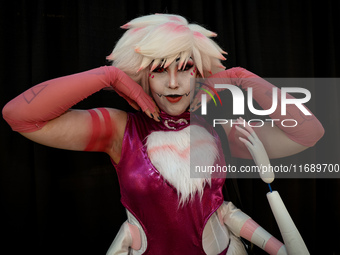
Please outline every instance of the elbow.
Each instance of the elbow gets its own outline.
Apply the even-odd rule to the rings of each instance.
[[[287,134],[290,139],[299,144],[304,146],[305,147],[313,147],[323,136],[325,132],[324,128],[323,127],[319,121],[311,123],[309,123],[311,124],[304,128],[303,132],[302,132]]]
[[[15,131],[20,132],[24,132],[26,129],[25,125],[27,126],[26,122],[24,120],[25,118],[23,117],[24,111],[23,109],[20,110],[12,100],[5,105],[2,110],[2,115],[3,119],[7,122],[14,132]]]
[[[12,102],[8,102],[3,108],[2,111],[2,115],[3,119],[7,122],[12,129],[13,131],[17,131],[16,129],[16,125],[17,127],[19,120],[18,122],[19,115],[20,117],[20,112],[13,106]]]
[[[318,122],[314,124],[313,128],[312,128],[310,133],[307,132],[308,138],[306,139],[308,142],[304,144],[304,145],[308,147],[312,147],[324,136],[325,132],[325,130],[321,123],[318,120]]]
[[[13,107],[11,107],[11,102],[7,103],[4,107],[3,106],[2,113],[3,118],[9,125],[11,121],[13,115],[15,116],[15,114],[13,114]]]
[[[38,130],[42,128],[42,127],[48,122],[37,118],[33,118],[29,115],[27,113],[24,108],[17,107],[17,105],[11,101],[5,105],[2,110],[2,114],[3,118],[9,125],[12,129],[12,130],[20,133],[24,133],[33,132]]]

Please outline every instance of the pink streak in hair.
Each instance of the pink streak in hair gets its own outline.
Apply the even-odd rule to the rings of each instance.
[[[138,31],[143,29],[143,27],[137,27],[139,28],[135,28],[131,30],[131,33],[135,33],[138,32]]]
[[[123,29],[128,29],[130,25],[131,24],[127,23],[123,25],[120,27]]]
[[[174,33],[175,32],[182,32],[189,29],[188,27],[187,29],[187,27],[183,25],[179,25],[178,23],[172,22],[168,22],[164,24],[163,27],[168,29],[172,29]]]
[[[196,37],[201,38],[205,38],[205,36],[201,33],[196,31],[192,33],[194,34],[193,35]]]
[[[170,15],[169,20],[177,21],[181,22],[181,19],[179,17],[171,16]]]

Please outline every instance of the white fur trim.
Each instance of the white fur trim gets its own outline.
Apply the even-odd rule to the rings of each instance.
[[[191,125],[179,131],[168,132],[162,131],[156,131],[151,133],[147,138],[147,142],[146,143],[148,155],[152,163],[166,180],[175,187],[180,198],[180,204],[183,204],[189,201],[195,194],[197,191],[202,196],[205,185],[211,183],[209,173],[205,174],[203,178],[190,178],[190,165],[209,166],[213,165],[218,154],[218,151],[214,137],[204,128],[196,125]]]

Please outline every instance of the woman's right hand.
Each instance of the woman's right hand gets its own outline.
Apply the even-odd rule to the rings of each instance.
[[[152,98],[147,94],[145,92],[139,84],[132,80],[129,76],[119,69],[113,66],[107,66],[106,68],[110,76],[111,85],[113,89],[131,105],[134,109],[138,110],[141,108],[143,112],[145,112],[149,117],[159,121],[158,116],[159,110]]]

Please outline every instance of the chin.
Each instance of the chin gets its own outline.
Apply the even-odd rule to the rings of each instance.
[[[185,112],[187,108],[183,109],[163,109],[163,111],[172,116],[177,116]]]

